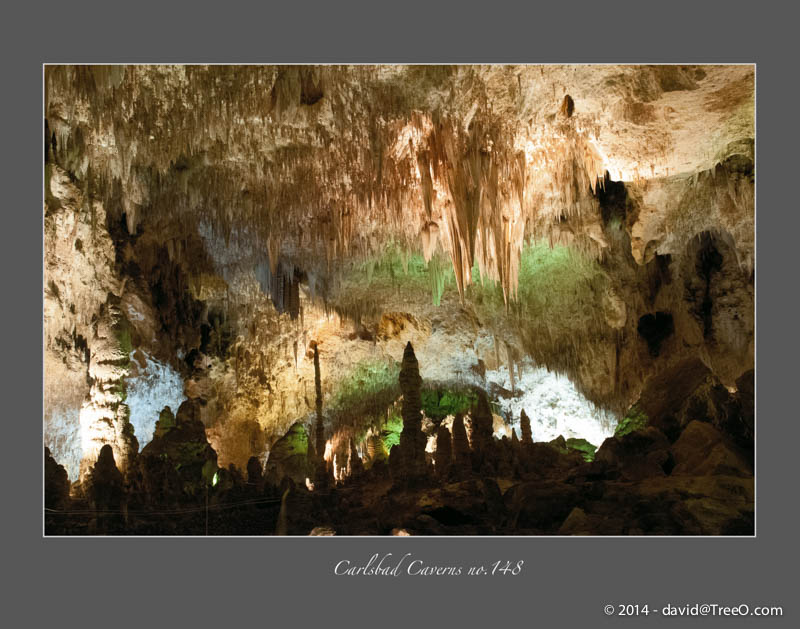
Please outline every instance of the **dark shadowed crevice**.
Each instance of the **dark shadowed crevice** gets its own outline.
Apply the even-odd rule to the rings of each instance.
[[[658,357],[663,341],[673,334],[674,330],[673,318],[671,314],[666,312],[657,312],[655,313],[642,316],[639,320],[637,328],[638,333],[647,343],[651,356]]]

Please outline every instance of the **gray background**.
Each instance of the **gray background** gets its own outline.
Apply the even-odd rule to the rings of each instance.
[[[339,4],[256,7],[230,1],[179,7],[163,1],[126,3],[115,9],[111,4],[33,3],[5,9],[3,20],[3,129],[3,187],[13,195],[3,194],[3,271],[6,276],[3,304],[3,486],[6,496],[3,512],[4,618],[4,626],[267,626],[497,626],[577,627],[586,622],[604,626],[782,626],[797,623],[796,462],[798,436],[793,357],[797,355],[795,234],[797,225],[796,188],[797,89],[796,18],[760,3],[663,2],[648,11],[646,3],[551,3],[541,6],[494,2],[446,8],[432,2],[342,9]],[[294,539],[43,539],[41,503],[41,391],[42,373],[41,276],[42,64],[46,62],[683,62],[757,62],[758,344],[757,372],[757,538],[695,539],[430,538]],[[524,559],[526,568],[518,577],[332,577],[334,563],[343,558],[364,562],[374,552],[412,553],[429,564],[475,564]],[[608,618],[601,610],[606,603],[674,604],[701,603],[783,605],[783,618]]]

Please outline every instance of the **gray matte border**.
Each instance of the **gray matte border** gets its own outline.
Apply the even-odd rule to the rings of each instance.
[[[396,4],[380,8],[374,2],[346,15],[337,2],[318,7],[255,7],[228,2],[213,5],[213,12],[199,5],[125,4],[117,15],[103,2],[81,16],[72,4],[18,6],[29,15],[6,19],[6,72],[14,77],[4,90],[4,118],[13,142],[5,147],[6,180],[13,184],[3,257],[12,282],[5,296],[6,366],[11,379],[4,398],[12,404],[6,413],[6,486],[17,498],[6,511],[7,572],[12,578],[13,600],[24,626],[45,624],[219,626],[235,624],[311,626],[318,623],[384,626],[449,624],[465,626],[534,625],[571,628],[585,622],[608,626],[679,625],[682,621],[651,616],[629,621],[604,616],[603,605],[626,603],[655,606],[706,603],[784,606],[784,617],[748,621],[705,617],[696,625],[783,626],[796,617],[795,528],[797,517],[793,446],[798,440],[797,414],[790,402],[790,357],[796,347],[794,263],[789,239],[798,225],[789,186],[795,161],[789,140],[797,136],[795,67],[790,66],[788,43],[796,42],[793,17],[728,3],[663,3],[648,14],[645,3],[533,5],[485,3],[476,7]],[[758,537],[754,539],[390,538],[330,539],[326,542],[297,539],[41,539],[41,151],[41,62],[148,62],[164,60],[202,62],[615,62],[758,63],[758,311]],[[341,558],[363,563],[373,554],[390,552],[437,565],[474,565],[524,559],[521,576],[470,577],[333,577],[333,568]]]

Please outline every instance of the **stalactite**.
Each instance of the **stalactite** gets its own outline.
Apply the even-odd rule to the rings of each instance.
[[[527,223],[544,232],[564,216],[578,216],[592,206],[591,192],[605,169],[590,141],[591,120],[577,115],[574,101],[566,95],[558,122],[530,126],[493,110],[481,73],[453,71],[441,79],[452,89],[463,88],[464,103],[439,110],[427,102],[404,98],[425,75],[406,68],[395,71],[407,82],[401,99],[382,68],[371,66],[228,66],[115,66],[98,71],[96,66],[49,66],[45,69],[46,115],[58,163],[97,188],[97,198],[106,202],[115,194],[132,235],[141,224],[168,214],[187,226],[206,219],[227,240],[244,225],[267,251],[273,277],[283,248],[295,241],[310,254],[307,267],[328,268],[352,253],[357,238],[374,237],[379,242],[399,233],[419,246],[427,262],[440,242],[451,258],[458,292],[463,300],[475,263],[502,286],[505,303],[515,299],[520,252]]]

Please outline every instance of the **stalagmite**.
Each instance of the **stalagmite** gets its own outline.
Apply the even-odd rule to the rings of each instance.
[[[437,430],[436,443],[436,449],[434,455],[435,469],[438,476],[443,476],[447,473],[452,462],[452,437],[450,432],[445,425],[440,424]]]
[[[261,488],[263,481],[263,475],[262,464],[258,457],[253,456],[248,460],[247,469],[247,483],[252,486],[257,488]]]
[[[359,478],[363,472],[363,463],[356,449],[354,441],[350,438],[349,443],[349,450],[347,462],[347,478],[354,480]]]
[[[315,449],[318,457],[322,457],[325,450],[324,424],[322,412],[322,398],[321,379],[319,357],[318,345],[315,341],[313,344],[313,354],[315,381],[315,392],[316,418],[315,439],[316,445]]]
[[[520,461],[522,457],[522,447],[520,441],[518,440],[516,430],[512,428],[511,430],[512,436],[510,441],[511,461],[511,468],[514,475],[518,477],[520,470]]]
[[[400,386],[403,396],[402,410],[403,424],[399,445],[400,465],[402,477],[401,482],[412,482],[425,477],[426,473],[425,447],[426,443],[425,436],[421,429],[422,420],[420,391],[422,382],[419,372],[418,364],[412,345],[408,342],[405,348],[399,378]]]
[[[373,435],[368,435],[366,439],[366,459],[369,464],[372,465],[377,462],[386,459],[387,457],[382,441],[379,435]]]
[[[119,524],[122,519],[121,515],[125,498],[125,491],[123,475],[118,469],[115,463],[112,447],[108,443],[100,449],[99,455],[88,476],[89,496],[97,513],[97,525],[100,532],[108,532],[108,528]]]
[[[512,393],[515,389],[515,365],[513,351],[511,347],[508,342],[505,342],[506,353],[507,359],[508,364],[507,365],[511,387]]]
[[[213,533],[294,533],[331,528],[341,535],[384,534],[399,528],[411,534],[553,533],[579,508],[579,530],[675,534],[715,532],[747,532],[753,517],[748,487],[736,485],[737,508],[722,491],[719,509],[684,509],[683,498],[650,501],[680,482],[704,505],[712,482],[677,478],[684,467],[665,445],[651,461],[637,459],[637,443],[658,431],[674,446],[689,419],[708,419],[752,460],[753,398],[739,377],[754,367],[754,71],[746,66],[459,66],[47,66],[44,70],[44,387],[45,493],[47,530],[84,534],[91,475],[119,477],[134,515],[124,533],[197,534],[209,510]],[[615,443],[631,448],[630,465],[616,465]],[[754,480],[748,467],[725,483]]]
[[[520,412],[520,420],[521,442],[524,445],[532,445],[533,443],[531,427],[530,421],[524,409]]]
[[[129,325],[118,303],[118,299],[111,295],[104,309],[106,313],[96,326],[89,366],[89,375],[91,379],[91,389],[81,408],[80,415],[83,457],[80,469],[80,480],[85,479],[104,445],[110,445],[119,468],[125,474],[139,449],[139,445],[129,418],[129,409],[125,403],[126,395],[125,379],[129,369],[131,346]]]
[[[472,437],[473,465],[476,472],[486,465],[492,466],[496,463],[494,459],[496,452],[493,436],[493,419],[486,394],[481,389],[478,393],[478,401],[471,414],[472,424]]]
[[[465,471],[471,468],[471,454],[469,442],[464,424],[464,417],[462,413],[457,413],[453,421],[452,432],[453,457],[455,465],[459,470]]]
[[[66,469],[62,466],[58,464],[52,456],[49,448],[45,447],[44,482],[44,493],[45,507],[51,509],[59,509],[63,508],[69,497],[70,485]]]
[[[316,489],[326,489],[330,483],[330,474],[328,462],[325,461],[324,456],[326,449],[326,444],[324,430],[324,422],[322,412],[322,394],[318,344],[317,342],[313,342],[313,356],[315,379],[315,396],[316,415],[315,438],[316,446],[314,449],[316,454],[315,473],[314,484]]]

